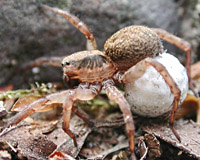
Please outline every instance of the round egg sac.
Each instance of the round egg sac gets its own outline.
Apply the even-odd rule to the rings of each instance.
[[[173,105],[174,95],[172,94],[170,89],[168,85],[160,74],[160,73],[156,71],[154,67],[149,67],[146,71],[143,76],[138,79],[134,82],[125,84],[125,96],[127,100],[131,106],[133,112],[139,115],[147,117],[153,117],[162,116],[162,115],[171,111]],[[185,67],[181,64],[177,58],[172,55],[167,53],[164,53],[154,58],[155,59],[162,64],[163,64],[178,86],[181,92],[180,100],[179,101],[179,105],[183,102],[187,95],[188,87],[188,78]]]

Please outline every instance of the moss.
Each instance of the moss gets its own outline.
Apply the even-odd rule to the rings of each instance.
[[[35,85],[31,85],[31,89],[25,89],[13,90],[4,92],[0,92],[0,100],[6,99],[6,98],[10,99],[13,98],[17,98],[24,97],[24,96],[29,94],[40,95],[44,95],[55,92],[55,88],[51,83],[47,84],[41,84],[41,85],[36,82]]]

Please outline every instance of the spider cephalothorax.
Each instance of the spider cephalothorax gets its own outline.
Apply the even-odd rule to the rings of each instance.
[[[42,106],[48,103],[63,103],[63,129],[74,141],[75,146],[77,146],[77,142],[74,134],[70,131],[69,127],[71,114],[72,111],[85,120],[85,122],[89,123],[89,121],[83,118],[83,116],[75,110],[73,105],[76,100],[92,100],[102,89],[106,90],[107,97],[119,104],[119,106],[122,112],[126,128],[129,138],[129,143],[132,159],[135,159],[134,150],[134,122],[132,117],[131,108],[123,94],[114,86],[115,82],[124,83],[128,83],[133,82],[142,77],[146,71],[148,67],[152,66],[161,75],[165,82],[169,87],[171,92],[174,96],[171,114],[170,117],[170,128],[176,137],[180,142],[180,138],[173,127],[174,119],[174,114],[177,108],[181,93],[180,90],[170,74],[163,65],[152,58],[163,52],[163,47],[159,37],[161,37],[165,40],[171,42],[179,47],[186,52],[188,57],[187,64],[188,75],[190,75],[190,45],[185,41],[161,29],[152,29],[142,26],[130,26],[122,29],[117,32],[106,41],[103,52],[97,50],[95,38],[87,26],[76,17],[69,13],[56,8],[52,8],[44,5],[43,8],[54,12],[63,16],[84,34],[87,40],[87,48],[88,50],[75,53],[63,59],[62,64],[64,74],[67,80],[74,79],[79,79],[81,82],[77,88],[56,93],[49,95],[34,102],[14,117],[12,121],[6,126],[8,127],[16,124],[43,107],[43,111],[46,108]],[[47,62],[41,59],[34,62],[40,65]],[[53,59],[47,64],[58,66]],[[30,64],[34,67],[33,63]]]
[[[95,50],[91,50],[93,51],[83,51],[75,53],[63,59],[62,63],[63,69],[63,71],[66,77],[69,77],[73,79],[78,79],[82,82],[91,82],[89,83],[100,81],[108,77],[112,77],[116,70],[115,64],[111,61],[109,57],[105,56],[101,51]]]

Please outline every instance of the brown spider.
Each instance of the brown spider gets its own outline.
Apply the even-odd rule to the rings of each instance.
[[[82,118],[88,123],[92,123],[82,115],[73,105],[76,100],[82,100],[84,101],[93,99],[103,88],[106,92],[107,96],[112,100],[119,104],[120,109],[121,109],[129,138],[129,143],[132,159],[135,159],[134,150],[134,122],[133,120],[130,106],[122,94],[114,85],[116,82],[123,83],[127,83],[135,81],[143,75],[149,66],[153,66],[161,75],[170,88],[171,92],[174,96],[173,107],[171,113],[169,124],[172,131],[180,142],[180,138],[173,126],[174,122],[174,114],[176,110],[180,96],[180,91],[177,85],[164,66],[152,58],[163,52],[163,47],[159,37],[177,46],[181,49],[186,52],[187,58],[186,64],[188,77],[190,77],[190,45],[185,41],[161,29],[152,29],[142,26],[131,26],[123,28],[110,37],[105,43],[103,52],[98,50],[94,36],[86,25],[76,17],[65,11],[56,8],[52,8],[47,6],[43,6],[44,9],[52,11],[63,16],[85,35],[87,42],[86,46],[88,50],[78,52],[66,57],[62,60],[62,64],[64,75],[67,81],[71,79],[77,79],[81,82],[77,88],[64,91],[48,95],[45,97],[35,101],[26,107],[24,110],[17,114],[7,126],[8,127],[15,125],[38,110],[49,110],[43,106],[49,103],[63,103],[63,122],[62,126],[64,131],[73,139],[75,147],[77,146],[76,137],[69,129],[70,119],[72,111]],[[54,57],[49,60],[45,59],[40,59],[28,65],[29,67],[38,66],[45,63],[56,66],[60,66],[57,63],[58,59]]]

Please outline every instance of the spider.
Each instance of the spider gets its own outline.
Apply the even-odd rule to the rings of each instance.
[[[73,139],[75,147],[77,144],[76,138],[69,128],[71,113],[73,112],[83,119],[86,123],[91,124],[91,121],[84,117],[76,108],[73,104],[75,101],[80,100],[84,101],[93,99],[102,89],[106,91],[108,98],[118,103],[120,109],[123,114],[126,129],[129,139],[129,144],[132,160],[136,159],[134,152],[134,121],[132,115],[131,108],[129,104],[122,93],[115,87],[115,83],[124,83],[124,84],[132,82],[142,77],[148,67],[152,66],[158,71],[169,87],[174,97],[173,105],[169,122],[171,129],[176,138],[180,141],[180,137],[174,128],[174,114],[177,108],[180,97],[180,90],[169,73],[162,64],[153,59],[156,56],[163,53],[163,47],[160,38],[177,46],[185,52],[187,57],[186,65],[188,77],[190,77],[190,52],[191,48],[189,43],[161,29],[151,28],[153,29],[143,26],[137,26],[133,25],[122,29],[113,34],[104,44],[104,51],[98,51],[95,39],[89,28],[81,21],[76,17],[65,11],[56,8],[52,8],[47,6],[43,6],[44,10],[49,10],[63,16],[81,32],[86,36],[86,46],[87,50],[74,53],[71,55],[64,58],[61,63],[64,76],[67,82],[71,79],[77,79],[81,82],[75,89],[71,89],[48,95],[45,97],[37,100],[33,102],[20,112],[7,124],[6,128],[17,124],[30,115],[39,110],[45,111],[50,109],[44,106],[50,103],[63,103],[63,118],[62,129]],[[54,57],[50,59],[44,59],[46,58],[39,59],[30,64],[28,67],[39,66],[45,63],[56,66],[61,66],[57,63],[58,59]]]

